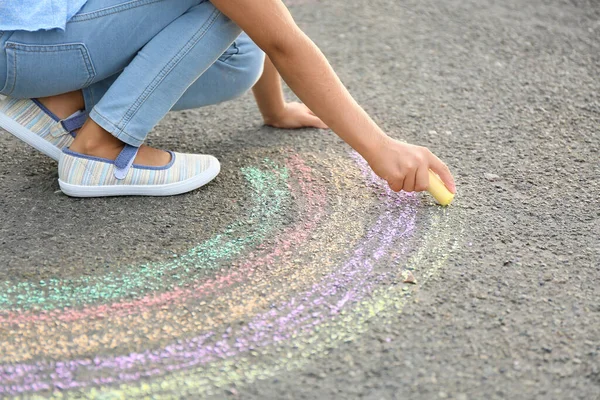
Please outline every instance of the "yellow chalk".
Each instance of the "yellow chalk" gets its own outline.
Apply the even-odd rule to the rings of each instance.
[[[427,190],[436,200],[440,205],[445,206],[449,205],[454,199],[454,194],[449,191],[446,187],[441,179],[437,174],[430,170],[429,171],[429,187]]]

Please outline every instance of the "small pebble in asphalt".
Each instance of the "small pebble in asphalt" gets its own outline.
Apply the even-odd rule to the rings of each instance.
[[[484,176],[488,181],[493,182],[500,180],[500,176],[496,174],[490,173],[485,173]]]

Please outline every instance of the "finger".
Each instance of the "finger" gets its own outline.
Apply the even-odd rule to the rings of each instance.
[[[407,192],[413,192],[415,187],[416,175],[417,170],[415,169],[413,170],[409,170],[408,173],[405,178],[403,190]]]
[[[404,177],[400,178],[397,178],[393,180],[388,181],[388,184],[391,190],[395,191],[393,192],[398,192],[402,190],[403,190],[404,184]]]
[[[304,121],[305,126],[316,127],[314,128],[324,129],[328,129],[328,126],[319,118],[313,115],[307,115]]]
[[[434,172],[441,178],[445,185],[451,193],[456,193],[456,188],[455,184],[454,179],[449,169],[439,158],[432,154],[429,164],[429,168]]]
[[[429,168],[426,166],[428,165],[424,165],[420,167],[416,173],[415,191],[420,192],[427,190],[429,186]]]

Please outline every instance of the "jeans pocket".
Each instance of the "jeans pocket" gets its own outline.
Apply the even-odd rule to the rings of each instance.
[[[5,86],[0,93],[18,98],[28,98],[41,97],[59,94],[81,89],[90,85],[96,74],[86,46],[81,43],[58,44],[48,45],[33,45],[8,41],[5,46],[7,61],[7,78]]]

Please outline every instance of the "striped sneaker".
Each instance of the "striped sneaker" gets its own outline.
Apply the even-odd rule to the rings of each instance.
[[[138,148],[126,145],[115,161],[111,160],[84,155],[65,148],[62,153],[59,163],[59,185],[64,194],[74,197],[133,196],[166,196],[175,195],[191,191],[205,185],[216,177],[220,171],[220,163],[215,157],[208,155],[181,154],[170,151],[171,161],[165,166],[155,167],[133,164]]]
[[[38,101],[34,99],[17,99],[6,97],[0,101],[0,126],[10,133],[58,162],[62,148],[70,146],[74,138],[74,131],[79,130],[87,118],[87,113],[79,111],[66,119],[62,120],[52,113]]]

